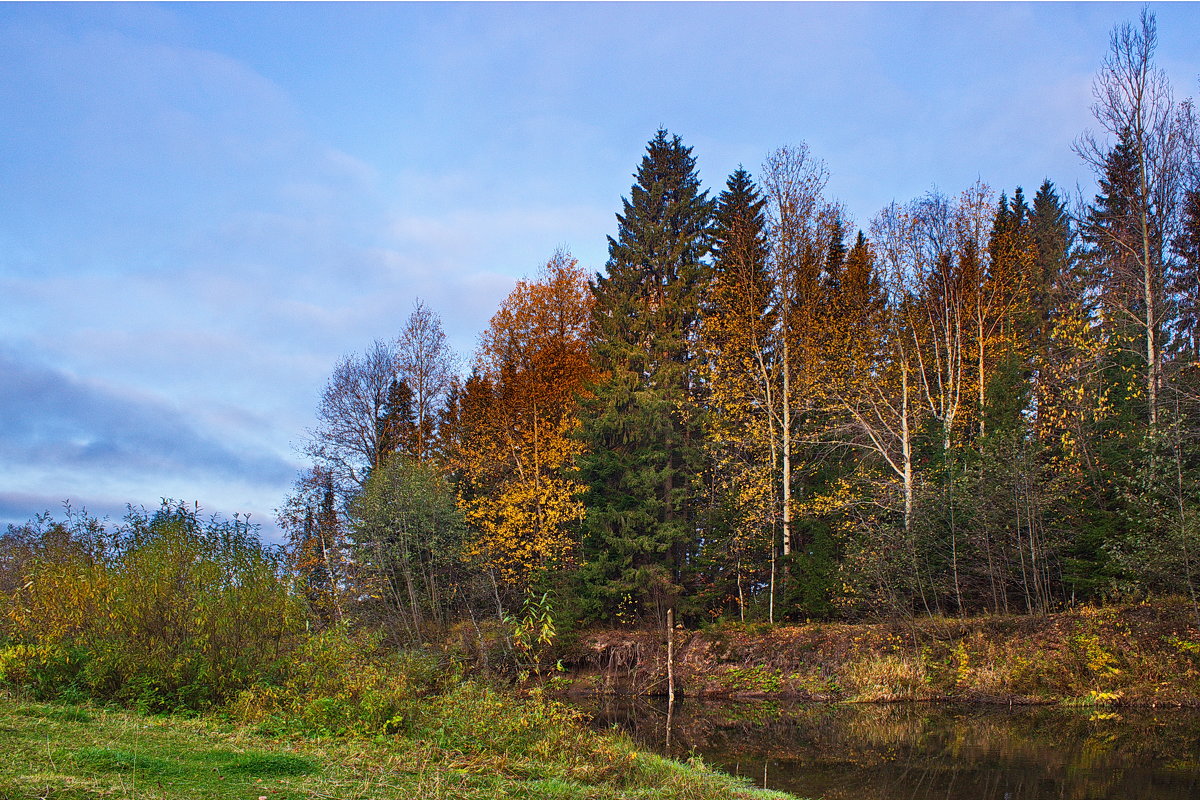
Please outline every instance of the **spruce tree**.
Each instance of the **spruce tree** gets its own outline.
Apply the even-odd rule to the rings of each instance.
[[[839,293],[842,281],[842,275],[848,251],[844,243],[845,227],[839,215],[834,218],[831,226],[829,247],[826,257],[823,280],[827,293],[832,297]]]
[[[714,206],[712,236],[713,275],[704,310],[706,335],[710,349],[723,347],[733,338],[750,339],[751,345],[768,350],[774,323],[773,284],[767,268],[768,249],[765,236],[766,222],[764,212],[765,200],[761,197],[748,172],[739,167],[729,178],[725,189],[718,197]],[[733,318],[737,318],[736,329],[726,322]]]
[[[752,302],[764,319],[769,313],[771,287],[766,264],[768,252],[765,236],[764,201],[746,169],[739,167],[727,180],[726,188],[719,195],[713,209],[712,245],[714,279],[712,296],[716,301],[714,312],[727,310],[732,306],[742,287],[753,292]],[[717,299],[723,295],[728,299]]]
[[[1194,373],[1196,361],[1200,361],[1200,186],[1184,192],[1183,198],[1180,231],[1172,243],[1172,252],[1175,257],[1171,275],[1171,288],[1178,311],[1173,337],[1173,355],[1178,367],[1185,364]],[[1195,386],[1196,376],[1189,375],[1188,383]]]
[[[1079,438],[1079,451],[1086,460],[1087,500],[1079,504],[1080,523],[1064,556],[1064,582],[1079,595],[1098,593],[1121,576],[1111,556],[1132,535],[1150,535],[1158,525],[1155,493],[1147,490],[1157,479],[1165,480],[1154,434],[1162,349],[1162,273],[1158,262],[1144,270],[1140,180],[1135,138],[1126,130],[1106,156],[1093,203],[1087,207],[1080,230],[1084,296],[1096,307],[1086,309],[1093,324],[1087,339],[1093,350],[1094,397],[1104,400],[1075,413],[1086,423]],[[1159,235],[1151,228],[1150,237],[1156,241]],[[1147,303],[1147,278],[1151,303]]]
[[[690,147],[661,129],[647,147],[629,197],[623,200],[616,238],[610,237],[607,270],[593,284],[596,367],[607,377],[584,403],[582,433],[588,454],[580,459],[580,478],[587,488],[582,598],[588,611],[601,615],[658,611],[673,605],[683,590],[685,563],[697,544],[696,520],[704,450],[700,416],[697,341],[701,299],[709,278],[711,201],[701,189]]]
[[[1141,234],[1137,212],[1141,202],[1134,140],[1126,133],[1107,156],[1104,174],[1098,178],[1099,192],[1087,210],[1081,233],[1087,252],[1091,283],[1105,310],[1110,325],[1126,329],[1129,338],[1136,340],[1136,329],[1144,312],[1145,302],[1142,284],[1142,268],[1136,255],[1140,246]]]
[[[775,536],[774,510],[777,503],[773,453],[774,430],[770,410],[775,325],[773,285],[767,264],[765,203],[746,170],[738,167],[715,202],[713,232],[713,279],[704,305],[701,335],[705,364],[710,496],[706,543],[699,564],[708,577],[709,605],[734,610],[743,619],[760,586],[770,588],[770,556]]]
[[[401,378],[393,378],[389,388],[386,401],[377,420],[377,438],[379,442],[379,462],[397,452],[412,453],[418,439],[412,405],[413,393],[407,382]]]
[[[1039,319],[1039,328],[1045,333],[1040,339],[1044,341],[1053,320],[1067,307],[1081,299],[1082,289],[1075,263],[1073,242],[1074,238],[1068,210],[1052,182],[1046,178],[1035,196],[1030,214],[1029,230],[1036,252],[1036,260],[1031,297],[1035,312]]]
[[[982,294],[990,305],[979,335],[994,339],[983,379],[985,387],[981,431],[990,431],[1009,435],[1022,426],[1031,401],[1029,392],[1040,326],[1033,295],[1037,293],[1036,246],[1032,234],[1029,209],[1021,187],[1017,187],[1011,200],[1002,193],[990,233]],[[988,445],[985,441],[979,441],[980,449]]]

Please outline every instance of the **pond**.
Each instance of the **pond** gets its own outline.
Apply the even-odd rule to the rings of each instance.
[[[624,699],[575,703],[599,728],[620,727],[647,749],[684,759],[694,754],[728,772],[745,776],[764,786],[808,798],[880,800],[1190,800],[1200,799],[1200,712],[1192,710],[982,706],[939,704],[794,704],[766,702],[677,701],[668,717],[666,701]]]

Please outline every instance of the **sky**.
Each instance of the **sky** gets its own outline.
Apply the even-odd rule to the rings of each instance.
[[[480,332],[512,286],[565,246],[590,270],[602,271],[616,216],[647,142],[661,126],[691,145],[702,181],[716,193],[739,164],[754,173],[771,150],[804,142],[830,169],[829,192],[864,229],[878,209],[934,189],[954,195],[980,178],[998,191],[1023,186],[1031,196],[1044,178],[1087,196],[1095,183],[1070,147],[1091,122],[1091,87],[1114,25],[1136,19],[1141,5],[1116,3],[793,3],[105,4],[0,3],[0,526],[71,506],[119,520],[127,503],[154,508],[163,497],[197,503],[212,514],[249,513],[269,541],[280,536],[273,517],[304,461],[300,451],[321,390],[338,358],[395,336],[418,299],[438,313],[465,371]],[[1158,58],[1179,97],[1200,95],[1200,3],[1151,4],[1161,37]]]

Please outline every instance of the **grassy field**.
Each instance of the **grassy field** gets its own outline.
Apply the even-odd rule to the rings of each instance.
[[[86,798],[137,798],[141,800],[264,800],[297,800],[301,798],[359,798],[440,800],[444,798],[528,798],[532,800],[599,800],[625,798],[703,800],[730,798],[786,800],[786,795],[747,788],[744,783],[695,763],[683,764],[640,752],[623,739],[579,731],[591,739],[593,752],[581,763],[577,753],[554,752],[534,753],[474,752],[451,741],[400,736],[368,738],[272,735],[259,727],[175,716],[151,717],[97,707],[24,702],[0,696],[0,799],[7,800]]]

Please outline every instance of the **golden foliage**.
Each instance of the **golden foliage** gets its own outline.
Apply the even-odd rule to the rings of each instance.
[[[468,384],[463,404],[463,438],[458,456],[464,479],[461,506],[477,534],[466,553],[510,584],[525,584],[536,572],[572,561],[574,554],[573,527],[583,518],[584,508],[577,496],[581,488],[572,478],[573,464],[583,445],[572,435],[578,426],[577,397],[593,376],[589,353],[592,299],[585,273],[571,256],[559,252],[548,263],[539,281],[519,282],[494,316],[482,337],[475,365],[476,377]]]

